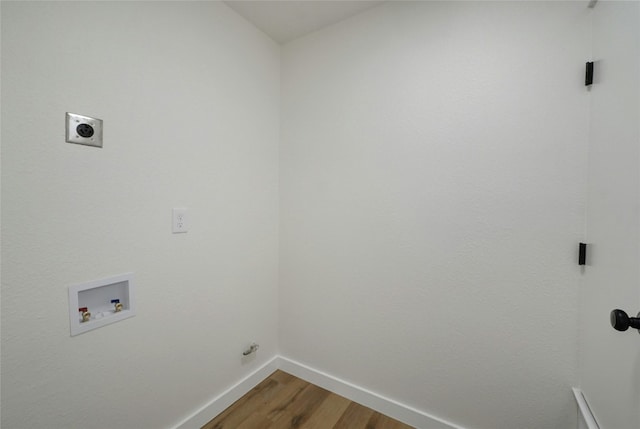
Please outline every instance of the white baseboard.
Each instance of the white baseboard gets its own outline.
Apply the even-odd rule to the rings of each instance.
[[[599,429],[600,427],[597,422],[587,402],[581,389],[573,388],[573,392],[575,397],[578,408],[578,429]]]
[[[211,401],[175,426],[174,429],[199,429],[247,393],[262,381],[278,369],[279,357],[276,356],[261,367],[253,372],[236,384],[211,400]]]
[[[284,357],[280,356],[278,365],[281,370],[351,400],[418,429],[465,429],[459,426],[383,396],[300,363]]]
[[[280,369],[295,376],[395,419],[419,429],[466,429],[459,426],[383,396],[285,357],[277,356],[224,392],[217,396],[204,406],[175,426],[174,429],[198,429],[247,393],[276,370]]]

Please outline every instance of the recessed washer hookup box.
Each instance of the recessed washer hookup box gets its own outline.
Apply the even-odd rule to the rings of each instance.
[[[77,335],[135,316],[135,310],[133,272],[120,275],[69,286],[69,311],[71,336]]]

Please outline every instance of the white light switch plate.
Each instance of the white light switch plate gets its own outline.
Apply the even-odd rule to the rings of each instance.
[[[187,208],[174,208],[172,212],[173,214],[173,220],[172,233],[185,233],[188,231],[187,216]]]

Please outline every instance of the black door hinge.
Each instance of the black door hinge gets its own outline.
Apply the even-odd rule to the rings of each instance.
[[[593,81],[594,67],[594,63],[592,62],[586,62],[585,82],[585,86],[589,86],[592,85]]]
[[[579,243],[579,256],[578,261],[579,265],[586,265],[586,260],[587,244],[585,243]]]

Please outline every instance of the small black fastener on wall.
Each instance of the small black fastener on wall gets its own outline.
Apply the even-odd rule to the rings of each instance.
[[[586,258],[587,244],[585,243],[579,243],[579,259],[578,261],[579,265],[586,265]]]
[[[585,86],[591,86],[593,82],[594,64],[593,62],[586,62],[585,84]]]

